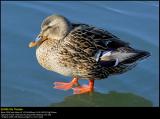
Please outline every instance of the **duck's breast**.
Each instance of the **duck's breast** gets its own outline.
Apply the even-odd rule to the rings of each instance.
[[[68,76],[72,75],[72,69],[64,66],[64,65],[60,63],[60,57],[57,50],[56,50],[48,45],[46,48],[46,44],[42,44],[37,48],[36,52],[36,56],[39,63],[42,67],[48,70],[56,72],[63,75]]]

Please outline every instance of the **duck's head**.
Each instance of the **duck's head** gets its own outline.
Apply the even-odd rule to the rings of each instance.
[[[40,33],[35,40],[35,41],[30,42],[29,47],[39,46],[40,44],[46,40],[52,39],[56,40],[60,40],[64,38],[70,31],[72,27],[71,23],[64,17],[60,15],[53,15],[48,17],[42,22],[41,27],[41,31]]]

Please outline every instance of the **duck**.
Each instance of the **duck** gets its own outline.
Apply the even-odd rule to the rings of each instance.
[[[71,22],[68,18],[58,14],[54,14],[44,19],[41,25],[41,30],[39,34],[35,40],[29,43],[29,48],[36,47],[36,57],[38,62],[42,67],[46,69],[60,74],[66,76],[72,77],[72,80],[69,82],[54,82],[54,89],[67,90],[72,89],[74,94],[78,94],[89,93],[93,92],[95,88],[94,89],[95,80],[99,80],[106,79],[110,76],[124,73],[132,69],[136,66],[138,62],[150,56],[150,53],[147,51],[136,49],[130,46],[130,43],[127,42],[114,35],[110,32],[104,29],[93,26],[88,24]],[[80,79],[84,79],[88,80],[88,85],[80,85],[79,82]]]

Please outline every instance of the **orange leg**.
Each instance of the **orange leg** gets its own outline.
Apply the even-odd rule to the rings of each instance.
[[[91,92],[94,90],[94,80],[89,80],[89,85],[85,85],[73,88],[74,94],[80,94],[84,93]]]
[[[54,86],[55,84],[54,88],[63,90],[67,90],[71,89],[74,85],[79,85],[78,82],[78,78],[73,78],[73,80],[72,81],[68,83],[64,82],[54,82]]]

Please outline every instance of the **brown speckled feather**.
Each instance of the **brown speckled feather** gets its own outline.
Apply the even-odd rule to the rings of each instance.
[[[118,66],[113,68],[116,70],[111,70],[111,68],[107,69],[106,67],[101,66],[99,62],[96,61],[94,57],[98,50],[100,50],[104,51],[109,49],[110,48],[116,48],[122,46],[126,46],[129,44],[128,43],[120,41],[117,37],[106,31],[92,27],[88,25],[82,24],[76,25],[74,28],[62,42],[61,48],[60,48],[59,52],[61,59],[60,57],[59,63],[60,63],[67,67],[71,67],[75,69],[74,70],[73,75],[79,76],[81,78],[85,78],[90,79],[88,78],[97,79],[101,79],[105,78],[110,74],[118,72],[120,72],[120,69],[126,69],[124,68],[125,67],[121,68]],[[114,45],[114,43],[117,43],[117,45]]]
[[[47,40],[43,41],[37,49],[36,53],[38,61],[43,67],[49,70],[54,71],[63,75],[76,77],[84,79],[102,79],[106,78],[110,75],[123,73],[131,69],[136,65],[136,61],[141,58],[149,55],[149,53],[136,50],[130,47],[128,43],[120,40],[120,39],[109,32],[95,27],[84,24],[79,24],[71,23],[65,18],[61,16],[53,16],[48,18],[43,22],[41,27],[43,32],[42,31],[41,36],[47,37]]]

